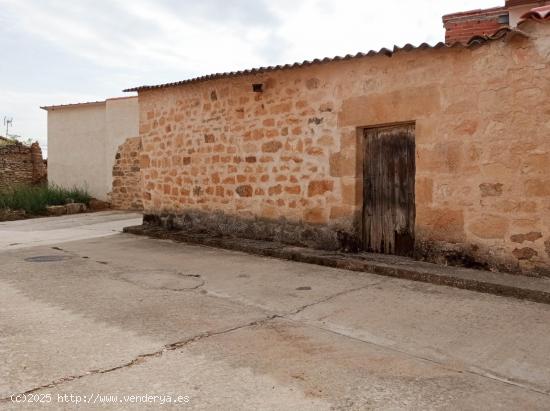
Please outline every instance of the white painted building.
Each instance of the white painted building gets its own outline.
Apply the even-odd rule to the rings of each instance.
[[[108,201],[112,186],[112,170],[118,147],[128,138],[139,136],[139,111],[137,95],[132,97],[114,98],[103,101],[42,107],[48,114],[48,182],[65,187],[85,187],[91,195],[101,200]]]

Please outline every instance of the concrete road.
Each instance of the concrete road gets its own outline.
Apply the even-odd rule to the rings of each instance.
[[[217,410],[512,409],[549,409],[550,400],[550,306],[427,284],[248,255],[242,253],[119,234],[121,226],[135,223],[136,216],[117,213],[97,213],[57,219],[40,219],[0,224],[0,409],[198,409]]]
[[[141,224],[141,215],[136,213],[126,213],[118,211],[104,211],[106,212],[80,214],[5,222],[0,222],[0,252],[10,250],[42,245],[62,243],[72,241],[109,236],[121,232],[125,226]]]

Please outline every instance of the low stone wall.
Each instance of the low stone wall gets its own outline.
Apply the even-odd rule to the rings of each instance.
[[[113,189],[111,195],[111,204],[113,208],[127,210],[143,210],[140,165],[140,155],[142,148],[141,137],[128,138],[119,148],[116,155],[112,173],[113,179]]]
[[[47,175],[46,167],[42,156],[42,152],[38,143],[33,143],[30,147],[18,142],[16,143],[0,146],[0,189],[2,189],[18,185],[34,184],[38,184],[46,181]]]

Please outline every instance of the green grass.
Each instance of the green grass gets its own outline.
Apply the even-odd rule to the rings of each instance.
[[[85,189],[75,187],[71,189],[67,189],[52,185],[42,185],[40,186],[20,186],[7,189],[0,191],[0,209],[4,209],[8,208],[14,210],[24,209],[27,214],[45,214],[47,206],[54,205],[63,205],[69,202],[75,202],[88,204],[91,198]]]

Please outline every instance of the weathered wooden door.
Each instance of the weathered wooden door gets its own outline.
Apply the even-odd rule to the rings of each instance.
[[[375,128],[364,129],[365,154],[364,159],[364,200],[363,223],[363,241],[366,251],[402,255],[412,255],[414,248],[415,198],[415,148],[414,125],[409,124]]]

